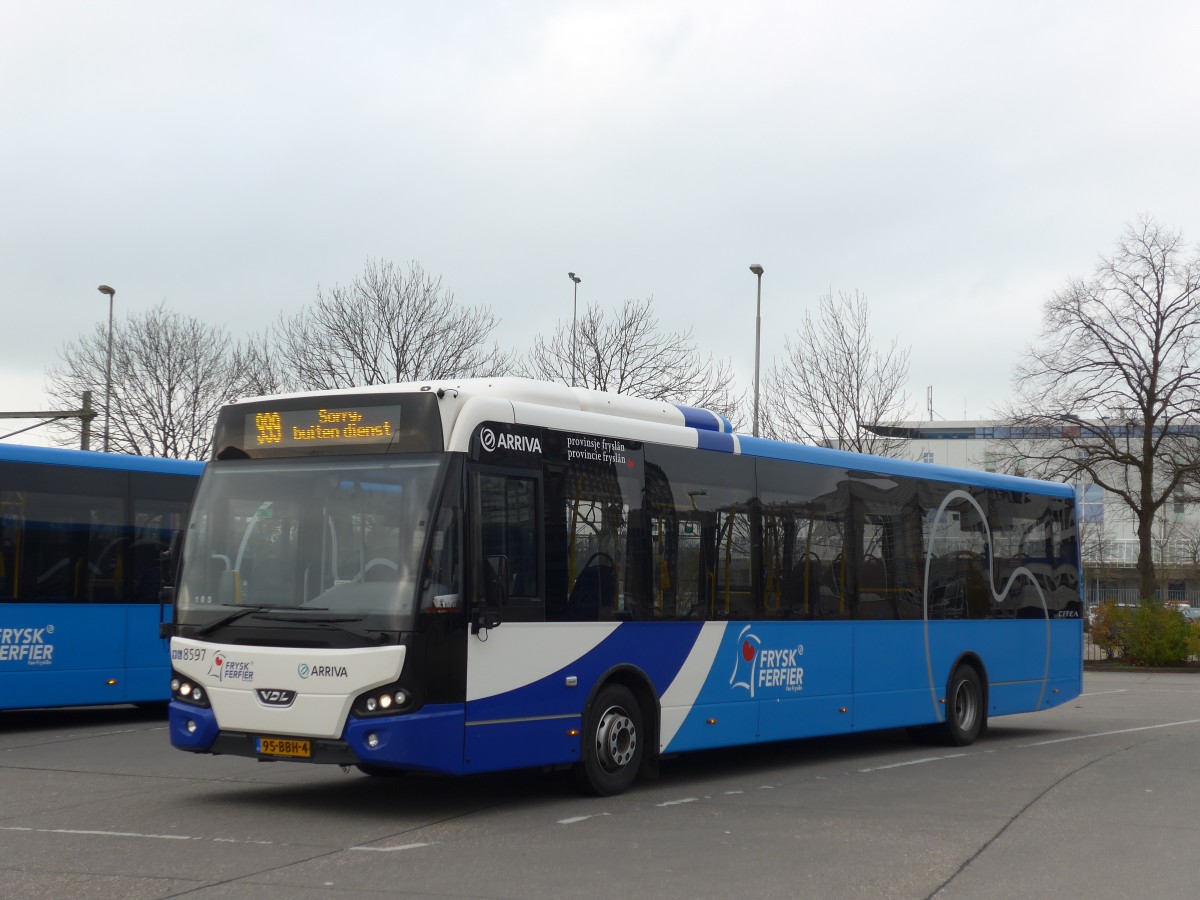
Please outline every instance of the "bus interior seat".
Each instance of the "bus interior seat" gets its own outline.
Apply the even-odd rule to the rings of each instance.
[[[609,612],[615,610],[617,591],[617,577],[615,568],[607,554],[597,553],[592,555],[576,578],[569,596],[566,609],[565,619],[569,621],[594,621],[599,619],[602,610]]]
[[[861,561],[859,571],[859,581],[860,589],[866,592],[872,593],[886,588],[887,576],[887,571],[883,561],[876,556],[868,554]]]
[[[840,596],[828,588],[822,586],[813,609],[813,618],[824,619],[836,619],[842,617],[842,605]]]
[[[69,571],[72,561],[70,557],[65,557],[58,560],[46,568],[35,580],[36,585],[40,588],[48,583],[57,584],[63,581],[62,574],[65,571]]]
[[[885,597],[875,593],[864,592],[859,594],[855,610],[855,619],[873,620],[896,619],[897,615],[894,606]]]
[[[787,618],[812,618],[817,607],[821,588],[821,561],[816,554],[810,553],[795,564],[784,582],[782,612]]]

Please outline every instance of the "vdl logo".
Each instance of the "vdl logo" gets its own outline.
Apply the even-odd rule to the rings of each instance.
[[[297,697],[296,692],[291,690],[269,689],[261,689],[256,689],[256,694],[262,703],[269,706],[286,707],[291,705]]]

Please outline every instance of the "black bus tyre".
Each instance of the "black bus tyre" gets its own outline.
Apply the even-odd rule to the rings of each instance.
[[[610,684],[601,689],[592,703],[582,735],[581,760],[575,768],[576,781],[584,792],[600,796],[610,796],[624,792],[632,785],[637,776],[645,749],[641,710],[631,691],[622,685]]]
[[[969,665],[960,665],[954,672],[949,682],[946,699],[946,717],[943,727],[943,736],[946,742],[953,746],[966,746],[972,744],[983,731],[986,718],[986,710],[981,679],[976,669]]]

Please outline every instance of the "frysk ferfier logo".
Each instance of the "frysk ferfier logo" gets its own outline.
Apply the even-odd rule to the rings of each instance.
[[[758,690],[781,687],[785,692],[799,692],[803,690],[804,669],[801,663],[804,653],[804,644],[782,649],[763,648],[761,639],[753,631],[754,626],[748,625],[742,629],[738,639],[738,653],[730,680],[730,687],[746,689],[752,699]]]
[[[254,678],[254,661],[237,661],[229,659],[223,652],[219,652],[214,655],[207,676],[220,682],[239,681],[246,683],[253,682]]]

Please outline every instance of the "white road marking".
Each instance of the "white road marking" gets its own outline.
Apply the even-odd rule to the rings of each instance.
[[[354,846],[347,849],[356,851],[377,852],[394,852],[415,849],[432,846],[438,842],[427,842],[423,843],[412,843],[398,846],[384,847]]]
[[[1017,750],[1050,745],[1087,739],[1196,724],[1200,724],[1200,719],[1189,720],[1094,733],[1075,735],[1016,745]],[[956,753],[905,761],[891,764],[856,770],[860,773],[867,773],[923,764],[972,755],[968,753]],[[995,752],[994,749],[979,751],[986,753]]]
[[[261,845],[275,843],[271,841],[246,840],[227,838],[206,838],[195,836],[110,831],[85,829],[41,828],[10,826],[0,826],[0,831],[12,831],[38,833],[114,837],[162,840],[207,841],[241,844],[250,844]]]
[[[970,754],[966,753],[956,753],[924,758],[857,770],[860,773],[866,773],[922,764],[964,757]]]
[[[611,814],[606,812],[598,814],[572,817],[558,821],[558,824],[565,825],[574,824],[597,817],[608,816]]]
[[[207,838],[197,836],[107,831],[86,829],[40,828],[12,826],[0,826],[0,831],[6,831],[53,834],[113,837],[159,840],[194,841],[209,841],[215,843],[254,845],[272,845],[274,841],[236,839],[223,837]],[[437,842],[425,842],[386,847],[351,846],[348,850],[379,852],[393,852],[431,846]]]
[[[1195,724],[1200,723],[1200,719],[1194,719],[1177,722],[1146,726],[1096,733],[1091,733],[1019,745],[1021,748],[1042,746],[1065,742],[1151,730]]]
[[[685,804],[693,802],[697,802],[698,798],[692,797],[693,798],[688,798],[660,803],[655,805],[660,808]]]

